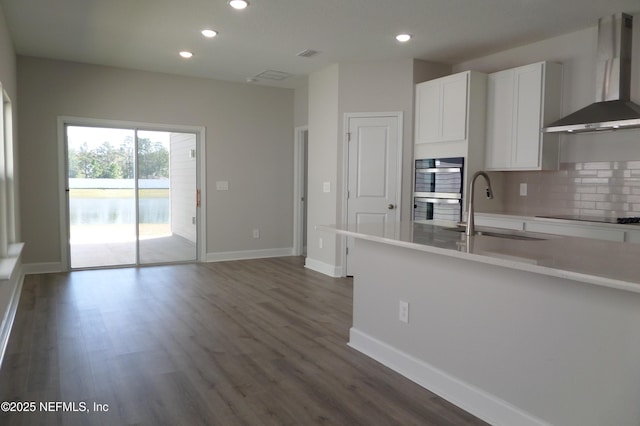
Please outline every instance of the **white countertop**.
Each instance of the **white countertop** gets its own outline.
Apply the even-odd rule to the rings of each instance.
[[[556,236],[545,234],[526,234],[545,238],[540,240],[519,240],[481,235],[477,235],[467,239],[465,234],[446,227],[410,222],[387,224],[386,231],[382,232],[378,225],[360,224],[357,230],[355,225],[319,225],[316,229],[353,237],[431,253],[454,257],[552,276],[564,278],[586,283],[640,293],[640,244],[630,244],[583,238]]]
[[[527,221],[533,220],[535,221],[552,223],[557,224],[562,224],[586,226],[605,228],[612,229],[617,229],[625,231],[636,230],[640,231],[640,223],[636,224],[623,224],[604,222],[585,220],[572,220],[549,216],[529,216],[520,214],[487,212],[476,212],[476,218],[480,216],[501,219],[513,219]]]

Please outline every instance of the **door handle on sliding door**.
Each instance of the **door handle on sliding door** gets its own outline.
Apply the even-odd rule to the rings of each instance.
[[[196,189],[196,206],[198,209],[201,205],[201,193],[200,189]]]

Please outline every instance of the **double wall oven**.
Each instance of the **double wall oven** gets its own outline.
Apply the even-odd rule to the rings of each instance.
[[[421,159],[415,161],[414,211],[414,221],[419,222],[448,221],[459,222],[461,219],[464,164],[464,158],[460,157],[453,158]]]

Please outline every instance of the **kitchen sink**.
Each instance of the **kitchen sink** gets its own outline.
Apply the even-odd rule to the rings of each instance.
[[[523,231],[519,231],[504,229],[499,229],[495,228],[489,229],[481,227],[476,227],[476,235],[485,236],[515,240],[536,241],[547,240],[548,238],[539,234],[526,233]],[[458,227],[446,228],[446,230],[450,231],[463,233],[467,229],[463,226],[456,226]]]
[[[506,232],[506,233],[501,232],[485,231],[477,231],[475,235],[481,235],[494,237],[510,239],[517,240],[529,240],[533,241],[538,240],[538,241],[546,239],[540,237],[521,234],[511,233]]]

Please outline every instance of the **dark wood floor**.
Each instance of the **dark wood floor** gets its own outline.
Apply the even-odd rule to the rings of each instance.
[[[95,271],[27,276],[8,349],[0,373],[0,401],[35,401],[39,408],[33,413],[0,413],[0,424],[89,425],[149,424],[192,425],[472,425],[484,423],[346,345],[351,324],[352,288],[351,279],[332,279],[304,268],[302,257]],[[41,411],[40,402],[76,403],[75,409],[93,409],[95,403],[108,405],[108,412]]]

